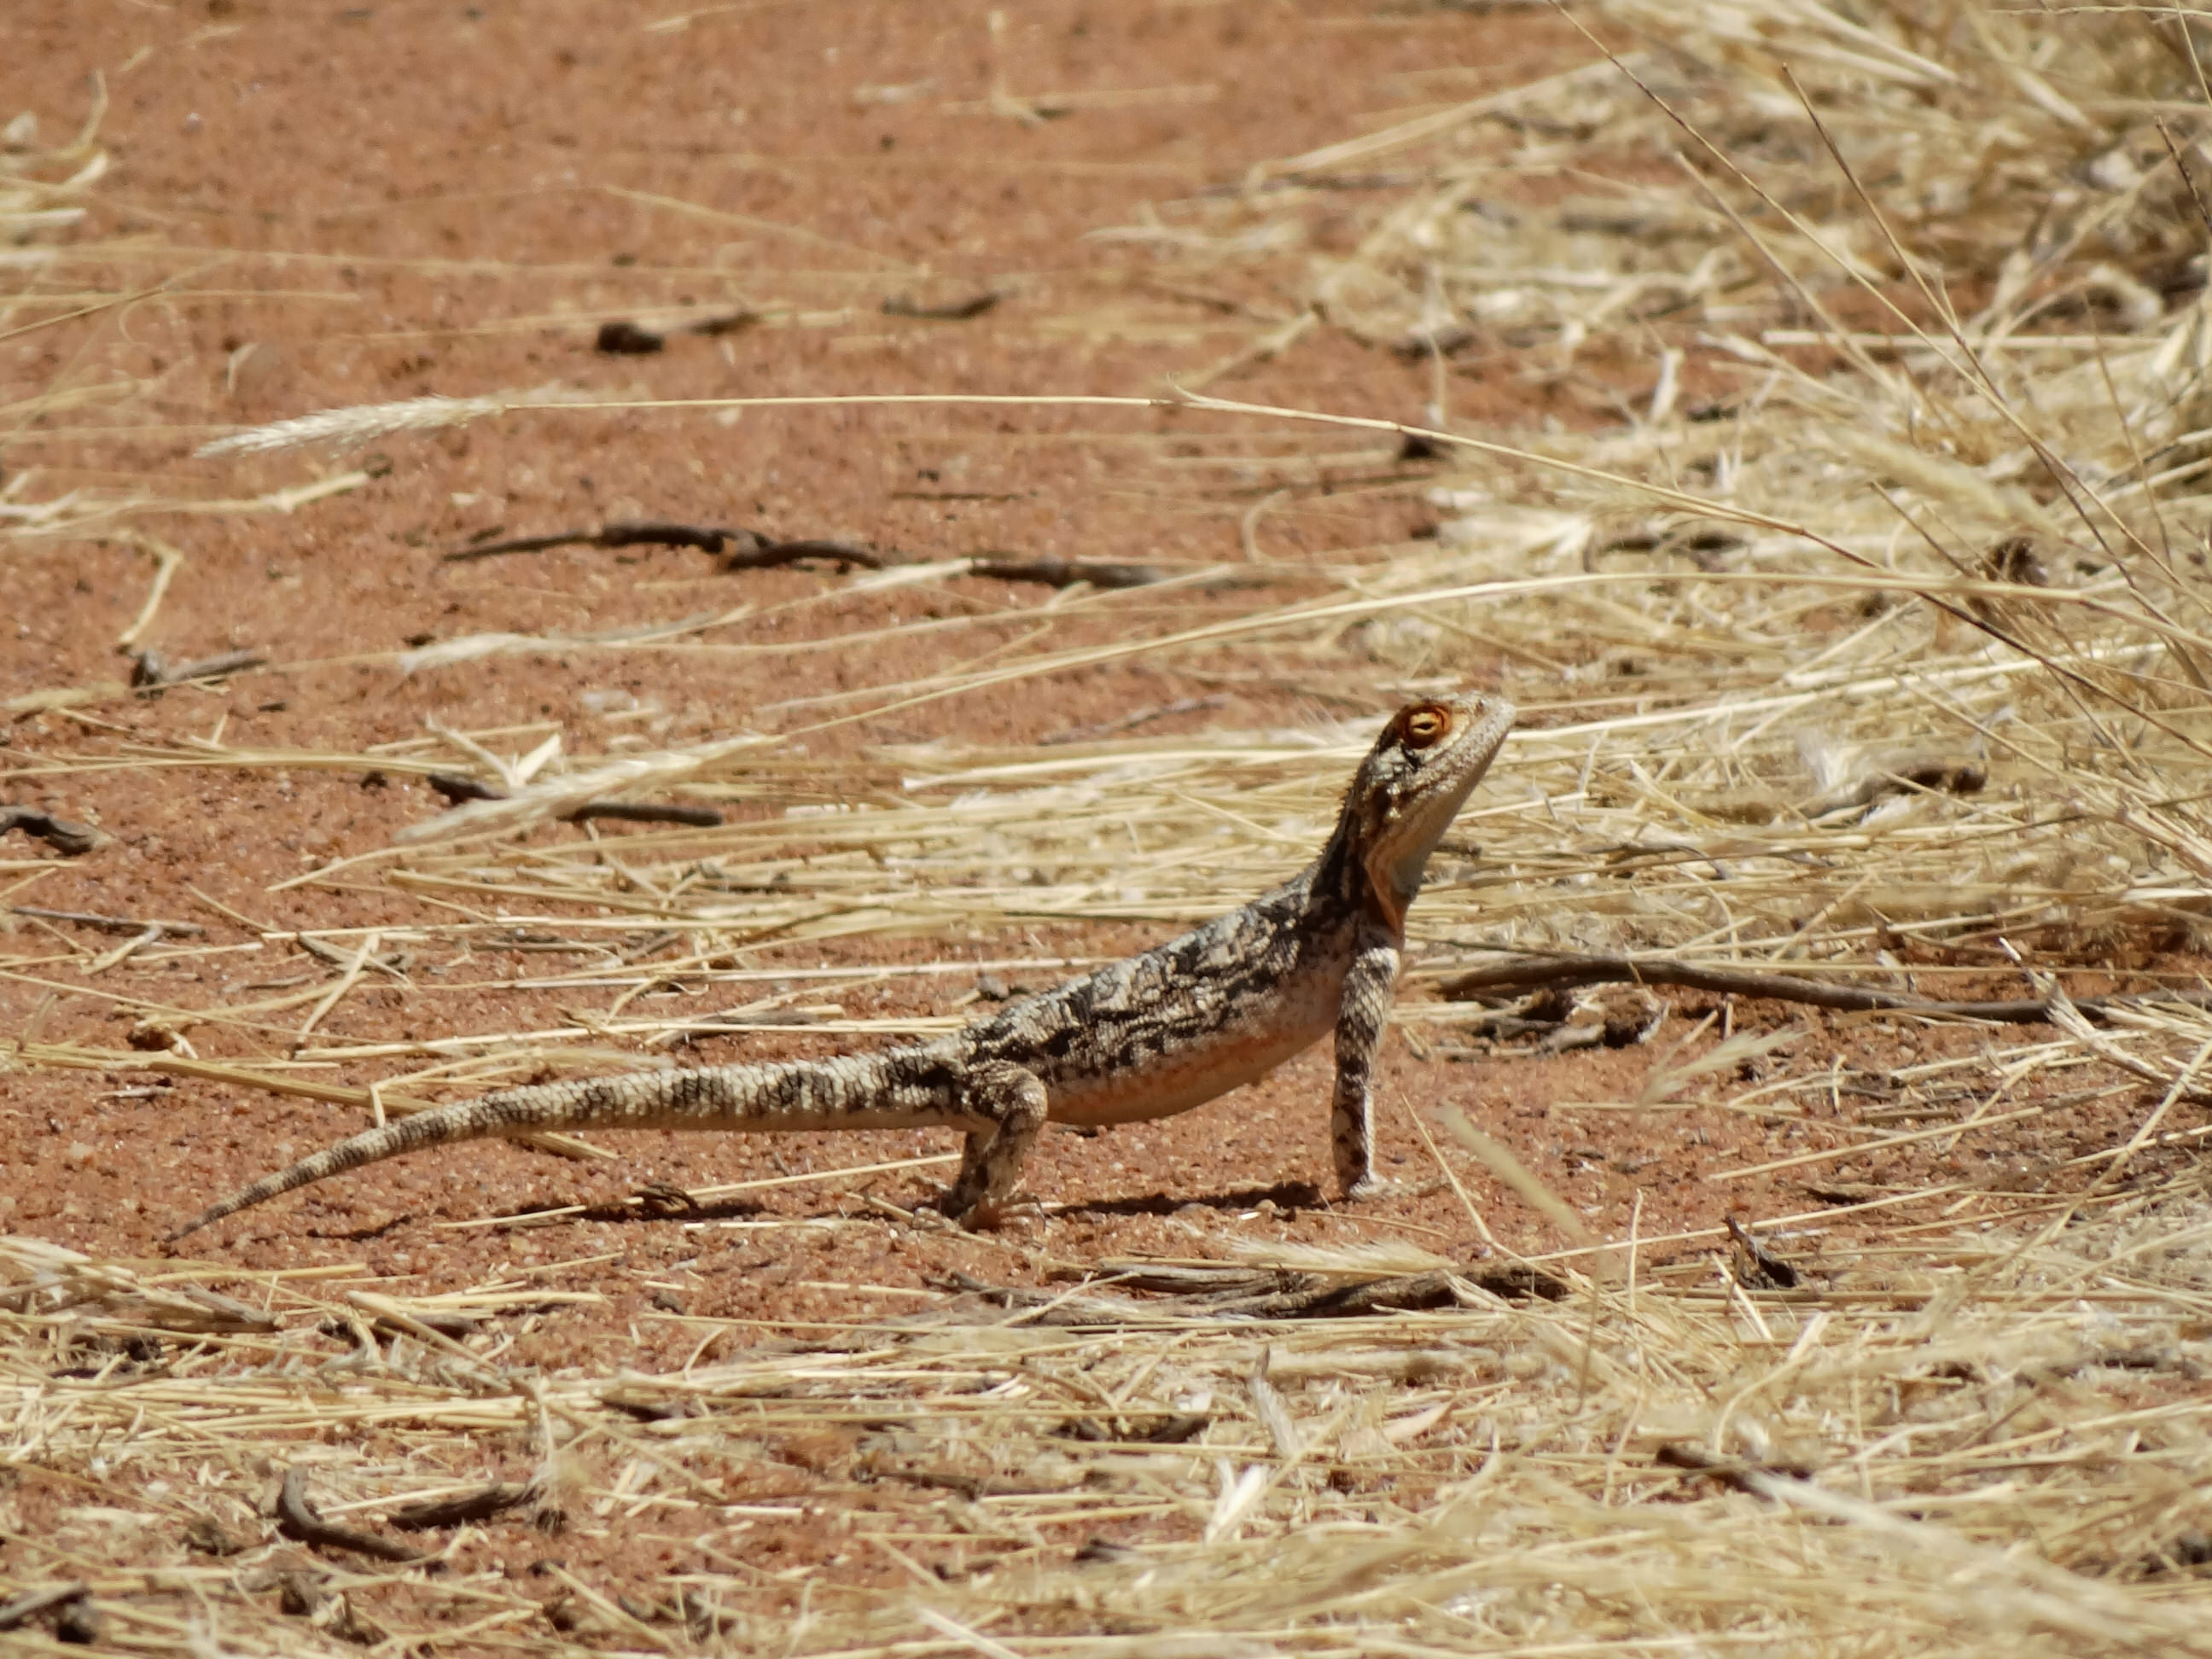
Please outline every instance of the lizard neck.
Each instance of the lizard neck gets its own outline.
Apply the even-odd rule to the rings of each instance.
[[[1339,915],[1354,916],[1387,928],[1394,939],[1402,939],[1406,910],[1413,895],[1409,892],[1402,895],[1377,884],[1370,872],[1357,805],[1347,799],[1330,837],[1310,870],[1310,890],[1313,908]]]

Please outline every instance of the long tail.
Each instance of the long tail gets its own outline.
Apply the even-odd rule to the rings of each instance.
[[[801,1128],[824,1127],[839,1115],[856,1115],[930,1051],[911,1049],[828,1060],[625,1073],[507,1090],[450,1104],[366,1130],[258,1181],[205,1210],[169,1237],[174,1242],[233,1213],[305,1185],[400,1154],[434,1146],[551,1130],[627,1129]]]

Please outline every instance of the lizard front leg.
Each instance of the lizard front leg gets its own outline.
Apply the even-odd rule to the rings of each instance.
[[[1375,1058],[1392,1003],[1401,955],[1396,938],[1377,929],[1359,935],[1343,985],[1335,1031],[1335,1075],[1331,1127],[1334,1163],[1341,1190],[1346,1198],[1365,1197],[1382,1188],[1372,1172],[1373,1115],[1371,1084]]]
[[[965,1226],[988,1224],[1012,1195],[1024,1160],[1047,1121],[1048,1096],[1042,1082],[1034,1073],[1011,1064],[979,1065],[967,1073],[960,1103],[969,1114],[987,1119],[992,1127],[968,1133],[960,1175],[940,1203],[941,1213]]]

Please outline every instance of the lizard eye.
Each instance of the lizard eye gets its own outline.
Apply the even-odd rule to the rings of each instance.
[[[1430,747],[1449,732],[1451,722],[1449,712],[1437,704],[1423,704],[1410,709],[1401,718],[1401,731],[1407,745],[1416,750]]]

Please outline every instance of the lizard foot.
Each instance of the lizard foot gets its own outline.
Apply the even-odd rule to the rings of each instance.
[[[1346,1202],[1359,1202],[1389,1198],[1425,1196],[1441,1190],[1446,1183],[1441,1176],[1419,1181],[1386,1180],[1370,1175],[1346,1189],[1343,1195]]]
[[[1042,1218],[1042,1200],[1024,1193],[999,1200],[978,1199],[963,1211],[954,1208],[955,1189],[945,1188],[915,1206],[915,1218],[924,1224],[973,1231],[994,1231],[1016,1219],[1030,1220]]]

